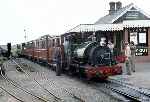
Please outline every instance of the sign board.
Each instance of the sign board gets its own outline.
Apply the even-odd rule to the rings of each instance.
[[[135,55],[138,56],[148,56],[148,48],[136,48],[136,50]]]

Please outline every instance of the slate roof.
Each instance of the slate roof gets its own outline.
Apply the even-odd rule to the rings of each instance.
[[[113,23],[113,20],[118,17],[118,16],[126,11],[133,6],[133,3],[130,4],[116,11],[115,13],[109,14],[101,18],[97,21],[96,20],[95,24],[109,24]]]

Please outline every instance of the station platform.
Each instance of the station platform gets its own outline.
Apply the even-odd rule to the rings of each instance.
[[[123,68],[123,74],[121,75],[113,76],[109,78],[117,79],[123,82],[131,84],[135,86],[144,88],[149,89],[150,89],[150,61],[148,64],[148,62],[146,63],[136,63],[136,70],[135,68],[136,72],[132,72],[132,73],[131,75],[127,75],[126,72],[125,64],[122,63],[121,65]]]

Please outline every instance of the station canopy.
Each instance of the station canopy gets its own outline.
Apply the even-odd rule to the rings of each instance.
[[[117,24],[81,24],[68,31],[67,33],[72,32],[89,32],[104,31],[120,31],[124,29],[125,28],[130,28],[145,27],[150,27],[150,20],[126,20],[121,23]]]

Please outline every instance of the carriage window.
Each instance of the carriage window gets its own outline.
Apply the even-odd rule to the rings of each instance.
[[[60,45],[60,41],[58,37],[57,40],[57,45],[55,46],[59,46]]]
[[[39,48],[42,48],[42,41],[40,39],[39,44]]]
[[[42,41],[42,48],[44,48],[44,41]]]
[[[48,40],[48,47],[52,47],[50,45],[50,40]]]
[[[52,46],[52,40],[49,40],[50,46],[51,48]]]
[[[45,40],[43,40],[43,48],[46,48]]]
[[[36,48],[38,48],[39,44],[37,40],[37,43]]]
[[[55,43],[55,39],[53,39],[52,42],[52,47],[54,47]]]

